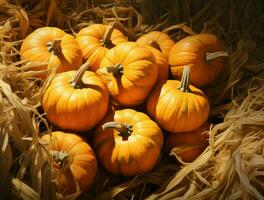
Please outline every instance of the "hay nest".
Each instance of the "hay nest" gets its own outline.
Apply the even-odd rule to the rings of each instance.
[[[74,34],[87,25],[97,22],[107,24],[115,21],[118,28],[128,36],[130,40],[134,40],[143,34],[153,30],[160,30],[166,32],[176,41],[190,34],[205,32],[210,32],[215,34],[225,41],[230,55],[226,64],[227,68],[217,83],[205,91],[212,101],[212,109],[210,118],[215,124],[209,132],[209,145],[199,157],[193,163],[183,163],[172,150],[171,156],[164,155],[152,172],[131,178],[118,177],[110,175],[101,168],[91,191],[79,195],[78,199],[114,199],[118,200],[137,199],[159,200],[176,199],[264,199],[264,56],[264,31],[263,27],[264,15],[264,2],[255,0],[249,1],[227,0],[191,1],[125,0],[113,1],[103,0],[86,1],[82,0],[72,1],[64,0],[48,1],[18,0],[14,1],[0,0],[0,148],[0,191],[2,199],[62,199],[61,194],[56,193],[49,158],[39,137],[45,132],[50,132],[50,126],[40,108],[40,101],[45,84],[51,79],[52,75],[44,81],[35,76],[44,72],[33,70],[44,63],[20,61],[19,50],[22,41],[31,31],[44,26],[56,26],[70,33]],[[74,199],[80,194],[76,193],[63,199]]]

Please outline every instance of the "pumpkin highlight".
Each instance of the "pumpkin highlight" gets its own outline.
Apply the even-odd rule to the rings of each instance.
[[[82,131],[86,131],[94,127],[102,120],[108,109],[109,95],[106,87],[101,80],[95,73],[90,71],[85,71],[88,67],[88,63],[86,63],[77,71],[70,71],[59,74],[53,79],[43,95],[42,104],[43,109],[46,114],[49,121],[60,128],[66,130]]]
[[[174,78],[179,79],[182,77],[183,68],[186,65],[190,66],[192,72],[190,76],[190,83],[198,87],[202,87],[207,85],[213,82],[220,74],[224,67],[224,63],[225,59],[228,55],[226,51],[224,51],[224,47],[221,41],[215,36],[211,34],[198,34],[196,35],[187,37],[179,41],[173,45],[170,51],[169,56],[169,63],[171,67],[171,71]]]
[[[109,51],[104,58],[101,63],[100,68],[97,72],[104,81],[107,86],[108,90],[112,97],[114,101],[121,105],[126,106],[133,106],[138,105],[144,102],[157,80],[158,73],[158,69],[155,63],[155,59],[151,51],[145,47],[138,44],[134,42],[126,42],[121,44],[120,44],[110,50]]]
[[[96,24],[94,24],[80,30],[76,37],[76,39],[78,42],[82,50],[83,55],[86,61],[89,62],[91,71],[96,71],[100,66],[101,62],[108,50],[120,43],[125,42],[127,41],[127,37],[123,35],[123,33],[118,30],[114,28],[114,24],[110,26],[111,25]]]
[[[20,50],[20,54],[22,59],[26,59],[30,61],[36,61],[47,62],[49,65],[44,65],[36,69],[37,70],[56,69],[56,72],[61,72],[78,69],[82,63],[82,53],[79,45],[73,36],[64,32],[64,31],[58,28],[54,27],[43,27],[38,29],[37,29],[26,37],[23,42]]]
[[[100,126],[96,127],[94,138],[94,145],[98,158],[104,167],[111,173],[127,176],[133,176],[139,174],[145,173],[153,169],[159,158],[163,143],[163,135],[161,130],[158,125],[145,114],[131,109],[125,109],[116,111],[104,119]]]
[[[181,81],[175,80],[169,80],[165,82],[158,84],[153,91],[148,99],[147,104],[147,112],[161,127],[170,132],[187,132],[192,131],[196,129],[204,123],[207,119],[209,114],[210,106],[207,98],[205,94],[199,89],[189,84],[189,80],[190,68],[185,66],[183,75]]]

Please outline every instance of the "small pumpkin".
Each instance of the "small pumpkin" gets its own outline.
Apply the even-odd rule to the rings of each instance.
[[[170,36],[165,33],[158,31],[152,31],[148,33],[143,35],[139,38],[138,38],[137,42],[140,44],[145,45],[149,45],[157,49],[163,53],[167,58],[169,53],[169,52],[171,48],[174,44],[174,42],[170,37]]]
[[[209,104],[208,99],[204,93],[199,89],[189,84],[189,80],[190,68],[185,65],[183,75],[181,81],[175,80],[169,80],[165,82],[158,84],[153,91],[149,97],[147,101],[147,112],[161,127],[170,132],[187,132],[192,131],[196,129],[204,123],[207,119],[209,114],[210,108]]]
[[[81,190],[86,192],[93,182],[97,173],[97,160],[94,152],[85,140],[75,134],[70,133],[66,133],[59,131],[57,131],[50,134],[46,134],[42,136],[41,140],[47,144],[47,150],[51,155],[53,159],[53,172],[58,175],[57,182],[58,180],[58,188],[61,193],[65,195],[68,195],[76,192],[76,186],[75,181],[77,182]]]
[[[140,45],[135,42],[124,42],[109,50],[104,58],[101,63],[100,68],[97,72],[104,81],[111,95],[116,102],[121,105],[126,106],[133,106],[138,105],[144,102],[157,80],[158,73],[158,69],[155,63],[155,59],[151,51],[145,47]]]
[[[118,110],[105,118],[100,126],[96,128],[94,136],[94,147],[98,157],[103,166],[111,173],[119,175],[130,176],[145,173],[153,169],[159,158],[163,143],[163,135],[161,130],[158,125],[145,114],[131,109],[124,109],[122,110]]]
[[[202,87],[207,85],[213,82],[220,74],[224,67],[225,57],[229,55],[227,53],[224,49],[224,45],[215,35],[203,33],[192,36],[187,37],[179,41],[173,45],[170,51],[169,56],[169,62],[171,69],[172,74],[176,79],[180,79],[182,75],[183,67],[186,65],[190,66],[192,72],[190,76],[190,83],[198,87]]]
[[[103,118],[107,111],[108,107],[109,98],[109,94],[106,87],[102,81],[95,73],[90,71],[85,71],[88,67],[88,63],[86,63],[77,71],[70,71],[58,74],[51,82],[45,91],[42,100],[42,106],[45,113],[49,121],[60,128],[66,130],[82,131],[86,131],[92,128],[98,124]]]
[[[170,149],[176,148],[176,154],[185,162],[191,162],[197,158],[203,151],[208,145],[208,135],[205,133],[208,132],[210,128],[210,124],[211,123],[207,122],[201,126],[193,131],[189,132],[177,133],[169,133],[167,138],[165,148],[168,150],[172,150]]]
[[[155,48],[149,45],[145,45],[145,47],[149,49],[153,54],[155,59],[155,64],[157,65],[158,69],[158,81],[156,82],[161,82],[166,80],[168,79],[169,71],[169,65],[167,59],[167,57],[158,50]]]
[[[47,62],[49,65],[43,65],[35,70],[44,70],[53,68],[57,68],[57,72],[61,72],[78,69],[82,63],[82,53],[79,45],[73,36],[64,32],[64,31],[58,28],[54,27],[43,27],[37,29],[27,36],[24,40],[21,46],[20,53],[22,59],[26,59],[30,61],[36,61]]]
[[[80,30],[76,37],[76,39],[78,42],[82,50],[83,55],[86,61],[90,63],[90,70],[95,71],[100,67],[100,64],[105,55],[108,50],[120,43],[125,42],[128,40],[126,36],[121,32],[118,30],[114,28],[114,24],[110,26],[110,25],[97,24],[93,24],[89,26]]]

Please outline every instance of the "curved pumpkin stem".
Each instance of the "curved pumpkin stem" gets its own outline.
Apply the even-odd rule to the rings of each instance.
[[[115,46],[110,39],[112,34],[115,27],[115,23],[113,23],[105,34],[102,41],[102,44],[104,47],[111,48]]]
[[[48,46],[48,51],[53,54],[56,55],[58,55],[61,51],[61,39],[56,39],[56,40],[48,42],[47,44]]]
[[[184,66],[183,71],[181,82],[180,86],[177,88],[183,92],[191,92],[191,89],[189,88],[190,80],[190,67],[188,66]]]
[[[206,55],[206,61],[209,61],[219,57],[228,57],[229,56],[227,51],[219,51],[217,52],[212,52],[214,53],[207,52]]]
[[[89,67],[89,63],[87,62],[85,63],[80,67],[71,81],[71,84],[73,88],[78,89],[76,88],[81,88],[83,84],[82,82],[82,78],[84,74],[88,68]]]
[[[113,73],[114,78],[115,77],[118,77],[122,75],[123,73],[123,68],[122,64],[115,64],[117,65],[113,66],[106,67],[107,72],[109,73]]]
[[[110,128],[112,128],[116,130],[120,133],[120,136],[124,139],[122,140],[127,140],[129,136],[130,136],[133,131],[132,130],[132,125],[124,123],[114,122],[114,121],[112,122],[108,122],[102,125],[103,130]]]

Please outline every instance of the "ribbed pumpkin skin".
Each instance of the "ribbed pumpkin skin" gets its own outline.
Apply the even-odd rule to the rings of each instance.
[[[192,131],[196,129],[204,123],[207,119],[209,114],[210,106],[207,98],[203,92],[197,88],[190,85],[191,92],[183,92],[178,89],[180,85],[180,81],[176,80],[168,80],[168,81],[158,84],[152,92],[147,101],[147,112],[161,127],[170,132],[187,132]]]
[[[90,70],[95,71],[100,67],[100,64],[106,53],[110,48],[103,46],[103,45],[102,41],[106,33],[109,30],[110,26],[108,25],[98,24],[94,24],[80,30],[76,37],[76,39],[78,42],[82,50],[83,55],[86,61],[88,61],[90,65]],[[110,38],[111,42],[115,45],[119,44],[128,40],[126,36],[123,35],[123,33],[116,29],[114,29]]]
[[[166,81],[168,79],[169,69],[169,63],[168,65],[167,57],[158,50],[155,48],[149,45],[145,45],[145,47],[149,49],[153,54],[155,59],[155,64],[157,65],[158,69],[158,82]]]
[[[79,45],[75,39],[72,35],[66,33],[60,29],[55,27],[43,27],[36,30],[27,36],[23,42],[20,50],[20,54],[22,59],[26,59],[32,61],[42,61],[50,64],[41,67],[36,70],[43,70],[53,68],[57,68],[57,72],[61,72],[78,69],[82,63],[82,53]],[[54,53],[49,52],[47,44],[56,40],[57,39],[61,39],[61,52],[57,55],[52,54]]]
[[[66,152],[71,158],[72,162],[69,168],[69,170],[63,173],[59,176],[58,181],[59,190],[64,194],[68,195],[74,193],[76,190],[76,186],[74,181],[74,177],[79,185],[82,191],[86,191],[90,187],[94,180],[97,172],[97,160],[94,152],[90,146],[80,137],[74,134],[61,132],[62,131],[57,131],[52,133],[50,138],[50,134],[45,134],[47,135],[42,136],[42,140],[49,142],[47,148],[50,151]],[[57,166],[54,160],[54,166],[53,170],[57,172],[61,169]]]
[[[224,47],[220,40],[218,40],[216,36],[209,34],[198,34],[196,35],[187,37],[181,40],[174,44],[170,51],[169,56],[169,63],[171,67],[171,71],[175,79],[181,79],[183,68],[186,65],[190,66],[191,70],[190,79],[190,83],[198,87],[202,87],[207,85],[214,81],[217,78],[224,67],[224,63],[225,57],[220,57],[216,58],[207,62],[206,61],[206,52],[214,52],[223,51]]]
[[[115,122],[126,123],[132,125],[132,131],[133,131],[127,140],[123,140],[118,131],[113,129],[109,129],[103,130],[99,125],[95,131],[94,140],[94,147],[97,154],[98,158],[104,167],[110,172],[114,174],[129,176],[145,173],[151,170],[155,165],[158,161],[163,144],[163,135],[161,130],[157,124],[149,118],[146,114],[130,109],[126,109],[122,110],[114,111],[114,114],[108,116],[104,119],[102,125],[106,122],[115,121]]]
[[[42,106],[46,114],[49,121],[60,128],[66,130],[82,131],[86,131],[92,128],[98,124],[103,118],[107,111],[108,107],[109,98],[109,94],[106,87],[101,80],[95,73],[90,71],[86,71],[82,79],[85,86],[77,89],[73,88],[70,82],[73,78],[76,72],[77,71],[69,71],[57,75],[46,90],[43,97],[42,102]]]
[[[201,126],[193,131],[189,132],[177,133],[169,133],[166,142],[165,149],[169,150],[175,147],[179,148],[184,147],[192,148],[188,150],[178,154],[184,162],[191,162],[197,158],[203,151],[208,144],[208,136],[205,132],[209,131],[210,127],[210,123],[206,122]]]
[[[157,44],[161,52],[167,57],[168,57],[170,49],[174,45],[174,41],[170,38],[170,36],[165,33],[157,31],[153,31],[151,32],[150,32],[141,36],[137,41],[139,44],[146,45],[151,45],[154,41]]]
[[[151,51],[135,42],[125,42],[113,48],[108,52],[104,58],[101,63],[100,68],[97,72],[104,81],[107,86],[108,90],[115,101],[119,104],[125,106],[133,106],[138,105],[144,102],[157,80],[158,72],[158,68],[155,63],[155,59]],[[121,64],[123,67],[123,74],[119,77],[115,77],[112,72],[106,72],[106,67],[113,66],[118,65],[116,64]]]

